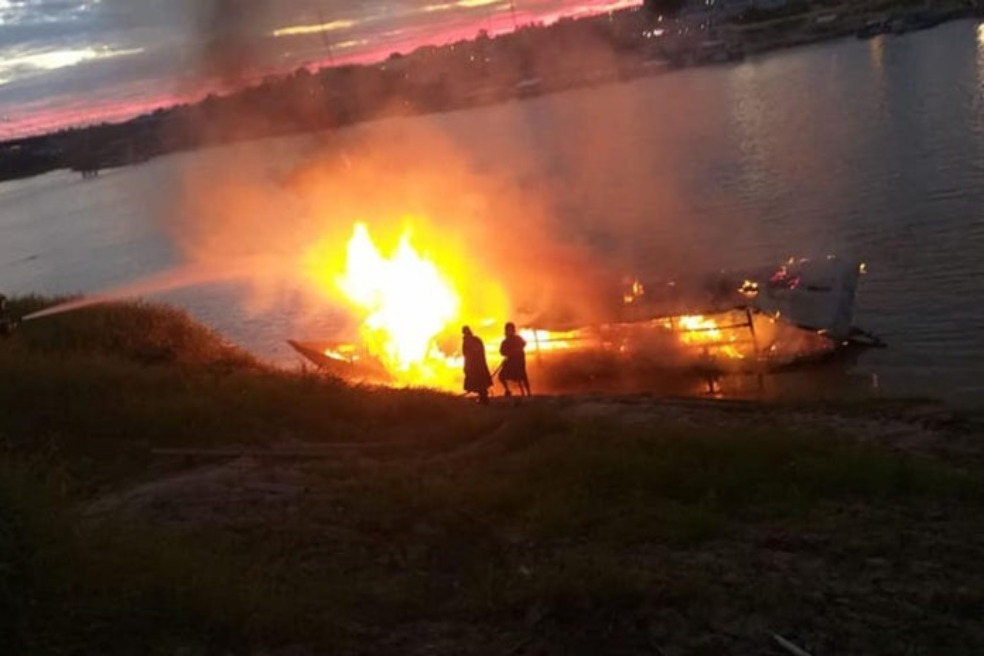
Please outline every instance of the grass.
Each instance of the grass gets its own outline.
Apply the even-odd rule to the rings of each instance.
[[[224,365],[234,368],[257,368],[259,364],[251,355],[224,342],[216,333],[192,321],[183,311],[164,305],[152,305],[141,302],[118,302],[98,305],[68,313],[54,315],[22,324],[14,341],[17,348],[36,354],[69,356],[75,354],[111,356],[142,364],[167,364]],[[9,306],[11,316],[22,317],[74,299],[28,296],[11,299]]]
[[[23,324],[12,338],[0,343],[0,368],[5,373],[0,386],[0,406],[20,410],[0,414],[0,440],[16,453],[55,453],[86,481],[95,484],[141,465],[140,456],[149,447],[208,447],[232,444],[265,444],[287,440],[326,441],[370,440],[397,443],[406,438],[405,422],[425,426],[412,436],[416,448],[427,442],[437,447],[449,440],[468,439],[489,429],[489,423],[450,398],[425,391],[377,391],[371,393],[316,375],[299,375],[266,368],[249,355],[229,345],[179,311],[167,307],[125,303],[95,307]],[[37,298],[15,299],[11,308],[16,315],[51,305]]]
[[[264,571],[269,561],[231,557],[199,541],[165,535],[151,530],[85,525],[71,512],[72,504],[53,478],[38,481],[34,470],[7,463],[0,474],[0,522],[5,540],[0,541],[0,558],[5,575],[0,586],[0,608],[3,612],[4,653],[132,653],[138,648],[149,653],[169,653],[190,648],[206,653],[237,649],[305,624],[293,616],[294,591]],[[308,624],[305,635],[330,640],[331,617],[321,616],[318,625]]]
[[[253,653],[290,647],[299,653],[654,653],[767,653],[775,631],[818,653],[979,653],[984,643],[976,612],[983,602],[984,478],[979,468],[906,455],[823,432],[809,434],[732,424],[703,427],[609,419],[573,420],[560,404],[484,408],[430,392],[358,389],[328,378],[269,370],[171,308],[131,304],[92,309],[26,324],[0,346],[0,639],[1,654]],[[290,443],[370,442],[383,448],[329,461],[272,463],[244,470],[241,483],[218,498],[159,499],[137,512],[90,516],[90,502],[186,468],[153,457],[151,447],[266,445]],[[297,494],[250,497],[250,485],[285,479]],[[46,299],[18,299],[17,310],[46,306]]]

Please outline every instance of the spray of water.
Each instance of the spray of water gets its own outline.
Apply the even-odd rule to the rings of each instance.
[[[246,277],[255,268],[244,264],[237,266],[228,266],[220,269],[215,267],[189,266],[181,267],[147,276],[127,284],[106,290],[100,293],[58,304],[49,308],[27,315],[20,320],[24,322],[74,311],[109,302],[155,294],[198,285],[241,279]]]

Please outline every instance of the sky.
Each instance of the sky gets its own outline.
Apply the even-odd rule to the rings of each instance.
[[[548,23],[561,17],[593,14],[642,4],[639,0],[487,0],[0,0],[0,140],[104,120],[121,120],[155,108],[197,99],[207,91],[222,70],[203,70],[202,62],[215,60],[207,55],[220,50],[238,66],[244,62],[259,75],[331,64],[379,60],[396,51],[407,52],[421,45],[447,43],[475,36],[480,29],[496,34],[533,21]]]

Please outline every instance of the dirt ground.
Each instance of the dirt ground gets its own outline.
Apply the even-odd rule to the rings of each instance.
[[[615,545],[591,531],[542,540],[513,534],[510,526],[476,520],[477,530],[425,516],[368,521],[352,500],[352,477],[412,471],[411,476],[443,475],[516,453],[509,427],[514,406],[502,402],[475,411],[503,414],[503,423],[479,439],[436,452],[395,451],[370,440],[333,444],[275,441],[264,447],[159,451],[159,469],[146,481],[86,503],[83,512],[91,523],[149,524],[182,534],[261,535],[277,530],[323,546],[297,555],[296,567],[322,568],[356,544],[370,550],[372,566],[401,577],[408,567],[427,593],[445,599],[471,595],[468,574],[455,575],[458,559],[489,560],[505,570],[503,576],[535,591],[507,604],[508,613],[439,612],[356,626],[356,638],[337,652],[356,654],[850,654],[976,653],[984,644],[979,611],[984,605],[984,526],[975,514],[935,500],[913,504],[839,499],[801,521],[728,520],[727,529],[707,539],[645,540]],[[620,397],[543,397],[524,402],[574,425],[599,423],[616,432],[661,427],[715,434],[738,430],[785,431],[883,446],[901,455],[960,468],[978,469],[984,453],[984,433],[978,419],[957,415],[938,403],[889,403],[860,407],[779,406],[703,400],[664,400],[643,395]],[[254,652],[300,656],[322,652],[303,642]],[[617,569],[614,582],[594,582],[599,562]],[[560,576],[559,590],[541,589],[537,576]],[[590,563],[583,588],[576,579],[582,562]]]

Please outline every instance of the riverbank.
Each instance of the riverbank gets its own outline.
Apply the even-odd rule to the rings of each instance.
[[[488,408],[427,391],[357,389],[320,376],[267,369],[172,309],[141,305],[110,305],[25,324],[0,345],[0,437],[0,626],[4,653],[375,654],[785,653],[775,634],[813,653],[978,653],[984,645],[978,614],[984,588],[982,428],[979,417],[954,414],[938,403],[906,400],[834,404],[764,405],[631,397],[556,397]],[[14,301],[17,315],[51,303],[43,298]]]

